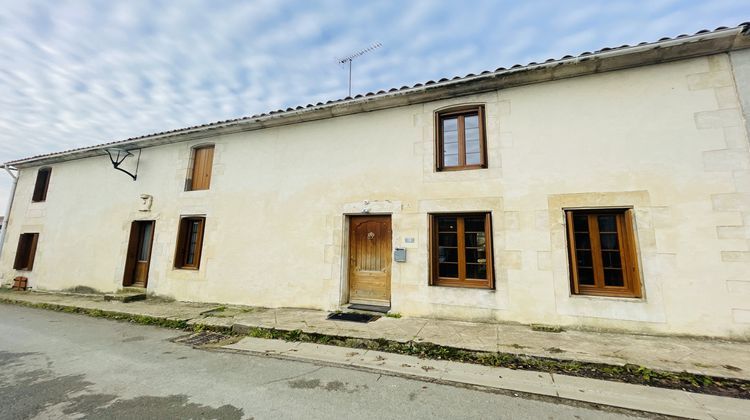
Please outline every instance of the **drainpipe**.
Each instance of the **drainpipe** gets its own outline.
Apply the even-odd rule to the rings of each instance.
[[[11,209],[15,193],[18,178],[17,169],[6,165],[2,166],[11,177],[12,179],[12,183],[10,193],[4,214],[5,214],[0,231],[0,257],[2,256],[2,252],[3,246]],[[16,174],[13,173],[12,170],[16,170]]]

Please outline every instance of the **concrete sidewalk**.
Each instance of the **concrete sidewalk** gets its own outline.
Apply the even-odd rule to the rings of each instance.
[[[441,360],[421,359],[417,357],[370,350],[345,348],[318,344],[293,342],[247,337],[238,342],[219,347],[224,350],[243,352],[284,359],[301,360],[324,365],[340,365],[352,368],[427,381],[474,386],[482,388],[538,395],[554,399],[559,398],[671,416],[700,419],[723,420],[745,419],[750,411],[750,400],[692,393],[681,390],[665,389],[556,374],[484,366]]]
[[[0,292],[0,303],[52,304],[66,307],[92,309],[187,322],[188,325],[204,325],[212,327],[231,328],[240,333],[254,327],[273,328],[280,330],[301,330],[305,332],[368,339],[382,338],[402,342],[426,342],[471,350],[492,351],[614,365],[634,364],[657,370],[694,373],[712,376],[750,380],[750,343],[706,339],[576,331],[550,332],[534,331],[530,327],[519,325],[476,323],[406,317],[397,319],[384,317],[367,324],[326,320],[327,312],[314,310],[282,308],[276,309],[195,303],[173,302],[156,299],[126,303],[103,300],[102,296],[43,293],[39,292],[11,292],[5,289]]]

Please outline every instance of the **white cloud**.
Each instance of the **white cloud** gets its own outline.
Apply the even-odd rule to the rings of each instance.
[[[354,93],[362,93],[554,57],[626,43],[635,43],[721,25],[735,25],[746,10],[743,2],[723,0],[708,2],[669,0],[640,2],[622,1],[530,1],[522,2],[478,0],[468,4],[437,0],[401,1],[394,0],[301,2],[292,0],[224,1],[139,1],[127,2],[77,1],[57,2],[0,0],[0,162],[224,119],[342,97],[346,94],[347,72],[333,60],[380,40],[384,47],[355,61]],[[0,212],[4,210],[10,179],[0,172]]]

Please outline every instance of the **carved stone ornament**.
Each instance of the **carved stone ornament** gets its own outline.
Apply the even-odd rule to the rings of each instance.
[[[147,212],[151,210],[151,208],[153,200],[153,196],[152,196],[148,194],[141,194],[140,197],[141,202],[140,205],[139,211],[143,212]]]

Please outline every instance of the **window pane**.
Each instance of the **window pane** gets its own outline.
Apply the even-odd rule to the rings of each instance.
[[[458,263],[458,249],[456,248],[439,247],[439,251],[438,260],[440,263],[447,262]]]
[[[187,254],[186,263],[190,265],[190,264],[194,264],[195,258],[195,254],[196,248],[199,223],[198,221],[192,221],[190,227],[189,240]]]
[[[579,267],[578,272],[578,283],[584,285],[594,285],[594,277],[592,268],[583,268]]]
[[[593,267],[592,258],[591,252],[587,250],[576,250],[576,262],[578,267]]]
[[[484,232],[477,233],[465,233],[465,246],[470,247],[482,247],[486,244],[486,240]]]
[[[446,155],[457,155],[458,153],[458,143],[445,143],[443,149],[443,154]]]
[[[485,216],[472,216],[470,217],[465,217],[464,222],[465,232],[485,232]]]
[[[479,141],[469,141],[467,138],[466,147],[466,152],[469,153],[479,153],[480,151],[480,146]]]
[[[448,131],[458,131],[457,118],[455,117],[451,118],[449,118],[443,119],[443,131],[444,133]]]
[[[586,215],[574,215],[573,217],[574,229],[575,232],[588,232],[588,219]]]
[[[148,260],[151,241],[152,229],[152,223],[148,223],[143,226],[143,230],[141,240],[138,251],[139,252],[138,259],[140,261],[146,261]]]
[[[477,113],[472,115],[469,115],[465,116],[464,120],[464,124],[466,129],[478,129],[478,122],[479,122]]]
[[[485,248],[466,248],[465,252],[466,263],[479,263],[483,264],[486,263],[486,255]]]
[[[458,141],[458,131],[445,131],[443,134],[443,143],[446,144],[457,143]]]
[[[611,233],[600,233],[600,243],[602,250],[618,250],[617,234]]]
[[[617,232],[616,223],[616,215],[598,215],[599,231],[602,232]]]
[[[438,231],[443,232],[455,232],[457,228],[456,229],[457,223],[457,217],[438,217]]]
[[[465,128],[465,136],[466,142],[478,142],[479,140],[479,129],[477,128],[467,128],[469,127]]]
[[[604,268],[621,268],[621,254],[617,251],[602,251],[602,259]]]
[[[466,269],[466,277],[470,279],[486,279],[487,275],[486,264],[467,264]]]
[[[590,243],[590,237],[588,233],[576,233],[575,236],[575,245],[576,249],[589,249],[591,248]]]
[[[438,245],[443,246],[456,247],[458,244],[457,237],[457,233],[439,233],[438,240]]]
[[[604,282],[606,286],[620,286],[620,287],[624,285],[623,277],[621,269],[608,269],[604,268]]]
[[[458,264],[448,263],[439,263],[439,277],[455,278],[459,277],[458,276]]]
[[[476,165],[481,163],[480,153],[467,153],[466,156],[466,164],[469,165]]]
[[[458,166],[459,161],[457,153],[456,155],[444,155],[444,166],[449,167],[454,166]]]

